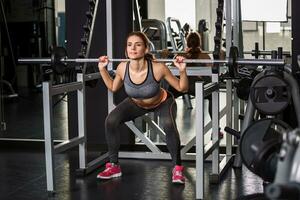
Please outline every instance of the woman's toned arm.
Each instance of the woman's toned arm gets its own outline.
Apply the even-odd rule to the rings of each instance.
[[[186,71],[186,63],[182,63],[185,58],[181,56],[178,56],[174,62],[174,65],[178,68],[180,76],[179,75],[179,79],[175,76],[174,76],[166,65],[163,65],[162,68],[163,78],[174,88],[178,91],[181,92],[186,92],[188,89],[188,79]]]
[[[112,92],[116,92],[123,84],[122,75],[121,75],[124,67],[124,63],[120,63],[117,68],[115,77],[114,78],[114,79],[110,76],[106,68],[109,62],[109,60],[107,56],[101,56],[99,59],[98,67],[102,78],[107,88]]]

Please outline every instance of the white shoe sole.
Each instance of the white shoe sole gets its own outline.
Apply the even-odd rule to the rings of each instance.
[[[120,177],[122,175],[121,171],[120,173],[115,174],[111,176],[106,177],[108,176],[103,176],[97,175],[97,178],[100,179],[108,179]]]
[[[185,184],[185,182],[180,180],[172,180],[172,183]]]

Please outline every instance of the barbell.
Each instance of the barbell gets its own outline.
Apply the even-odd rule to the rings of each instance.
[[[239,53],[238,52],[238,47],[232,46],[229,53],[229,58],[223,60],[205,59],[186,59],[182,62],[188,63],[209,64],[213,65],[213,71],[218,73],[218,67],[221,65],[227,65],[228,67],[229,77],[233,78],[237,76],[238,70],[238,65],[261,65],[280,66],[284,66],[286,63],[284,59],[250,59],[238,58]],[[52,65],[53,69],[56,73],[62,74],[68,67],[68,63],[98,63],[100,59],[96,58],[68,58],[65,48],[61,47],[56,47],[52,49],[51,58],[19,58],[18,62],[22,64],[48,64]],[[167,63],[174,62],[176,59],[156,59],[152,62],[160,62]],[[126,62],[131,59],[124,59],[112,58],[108,60],[111,62]]]

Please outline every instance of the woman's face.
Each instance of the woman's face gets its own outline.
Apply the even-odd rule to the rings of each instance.
[[[147,52],[147,48],[145,44],[141,38],[137,36],[133,35],[134,36],[130,36],[127,41],[127,45],[126,50],[128,58],[133,59],[139,59],[145,56],[146,52]]]

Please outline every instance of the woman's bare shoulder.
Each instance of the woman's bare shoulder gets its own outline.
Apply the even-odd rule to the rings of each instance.
[[[211,59],[211,57],[206,53],[200,53],[199,55],[199,59]]]
[[[126,66],[127,62],[122,62],[117,66],[116,73],[122,77],[124,77]]]
[[[165,63],[153,61],[152,64],[154,70],[157,71],[165,70],[167,67],[165,64]]]
[[[153,67],[153,72],[156,80],[158,80],[158,81],[162,79],[162,77],[164,77],[167,72],[168,68],[164,63],[155,62],[155,60],[152,65]]]

